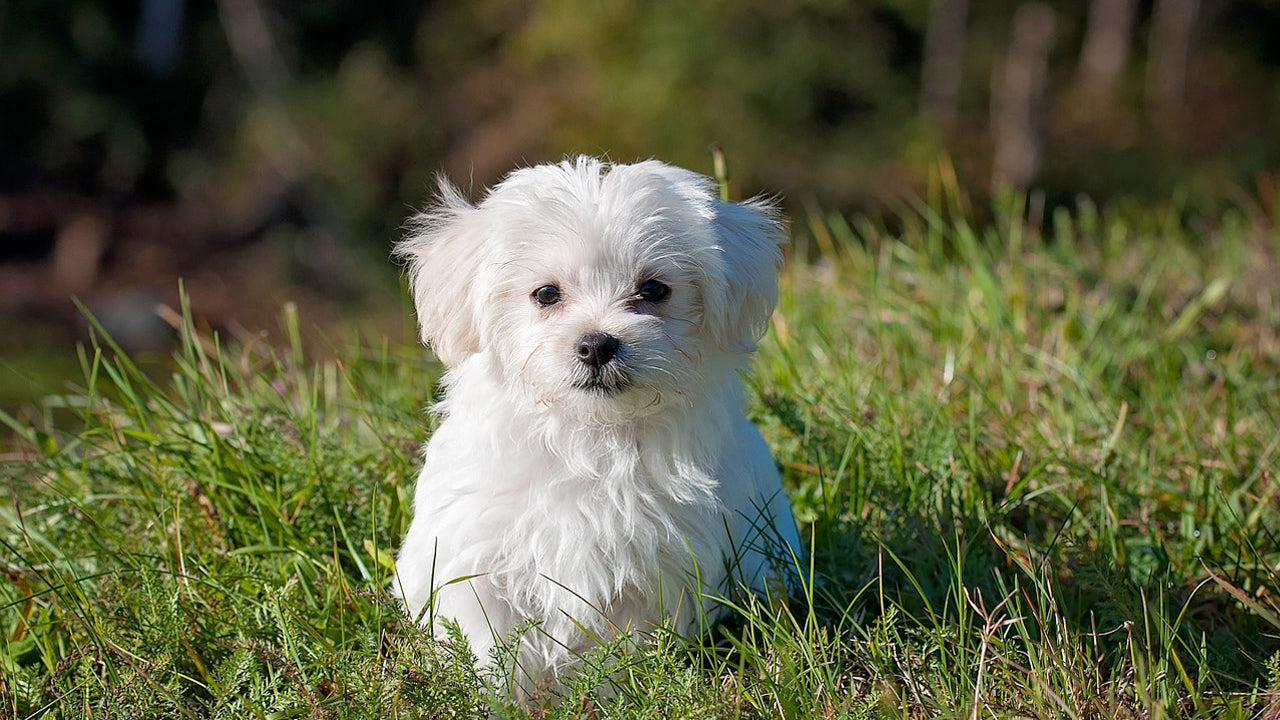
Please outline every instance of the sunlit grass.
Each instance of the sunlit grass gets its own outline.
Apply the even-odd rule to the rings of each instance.
[[[1280,239],[1267,217],[1244,205],[1205,218],[1175,209],[1102,211],[1085,202],[1028,227],[1037,205],[1010,198],[979,224],[952,188],[902,212],[887,227],[861,218],[816,215],[799,219],[774,330],[763,344],[752,386],[751,414],[766,433],[812,545],[813,578],[786,604],[756,602],[710,637],[680,638],[662,631],[641,647],[620,641],[594,652],[566,696],[532,712],[537,717],[1258,717],[1280,693],[1280,461]],[[83,385],[51,403],[78,411],[77,430],[5,420],[19,440],[4,460],[7,496],[0,511],[0,717],[445,717],[528,712],[507,706],[457,649],[436,644],[404,618],[385,593],[394,549],[406,526],[419,443],[429,430],[435,367],[420,348],[356,339],[332,360],[311,362],[301,350],[298,316],[289,310],[282,321],[283,349],[226,346],[189,328],[170,377],[156,380],[101,342],[82,351]]]

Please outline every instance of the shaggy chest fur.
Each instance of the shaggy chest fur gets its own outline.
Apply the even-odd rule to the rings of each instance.
[[[476,521],[457,528],[455,563],[470,571],[485,573],[499,596],[520,613],[536,618],[567,605],[612,616],[614,608],[657,610],[663,602],[660,588],[683,588],[696,569],[694,558],[719,557],[718,534],[724,533],[713,470],[673,433],[655,433],[652,428],[612,427],[560,438],[554,423],[546,423],[546,435],[537,435],[509,448],[496,447],[463,473],[442,472],[433,478],[442,522],[467,507]],[[459,467],[447,441],[438,460],[428,450],[428,466]],[[489,420],[500,426],[521,420],[490,415]],[[491,479],[481,487],[470,480],[477,476]],[[494,427],[496,436],[508,436],[502,427]]]
[[[685,586],[694,569],[693,557],[707,557],[716,547],[707,530],[714,526],[717,510],[713,496],[700,494],[673,506],[665,485],[713,485],[709,476],[673,478],[669,468],[654,469],[639,461],[614,460],[584,476],[560,467],[563,474],[551,483],[525,482],[490,507],[503,515],[508,530],[489,542],[477,542],[477,565],[488,567],[499,594],[516,608],[538,618],[566,602],[566,593],[616,622],[642,618],[614,618],[615,610],[651,609],[656,617],[661,600],[659,588]]]

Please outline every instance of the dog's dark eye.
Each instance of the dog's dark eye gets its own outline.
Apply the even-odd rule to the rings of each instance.
[[[638,287],[637,296],[641,299],[650,302],[660,302],[668,298],[671,291],[669,287],[665,284],[656,280],[651,279],[644,282]]]
[[[561,293],[559,287],[552,285],[545,285],[538,288],[533,292],[532,296],[536,303],[543,307],[547,307],[558,303],[561,298]]]

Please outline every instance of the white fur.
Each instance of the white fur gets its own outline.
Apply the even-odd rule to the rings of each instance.
[[[739,585],[761,591],[801,543],[776,470],[763,439],[743,414],[740,378],[776,300],[776,272],[785,235],[773,208],[764,202],[723,203],[708,178],[654,161],[623,165],[582,158],[515,171],[475,206],[443,180],[437,207],[420,215],[397,251],[408,260],[410,283],[423,337],[447,366],[439,426],[427,445],[415,495],[414,518],[398,555],[395,588],[411,613],[436,626],[443,617],[457,622],[480,660],[488,662],[494,643],[530,619],[536,624],[520,640],[515,677],[521,684],[550,683],[595,641],[621,633],[635,635],[670,618],[685,633]],[[602,370],[610,391],[582,386],[595,377],[575,353],[584,334],[606,332],[619,340],[618,356]],[[669,286],[671,295],[660,303],[637,299],[639,284],[653,278]],[[544,284],[560,287],[560,302],[544,308],[532,296]]]

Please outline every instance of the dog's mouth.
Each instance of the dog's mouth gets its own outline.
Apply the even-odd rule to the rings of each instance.
[[[615,367],[610,364],[601,369],[593,371],[583,377],[576,379],[572,384],[574,388],[580,391],[592,394],[605,396],[621,394],[631,387],[633,383],[629,373],[619,367]]]
[[[575,389],[592,394],[608,396],[620,394],[629,388],[631,384],[629,380],[621,379],[592,378],[576,382],[573,385]]]

